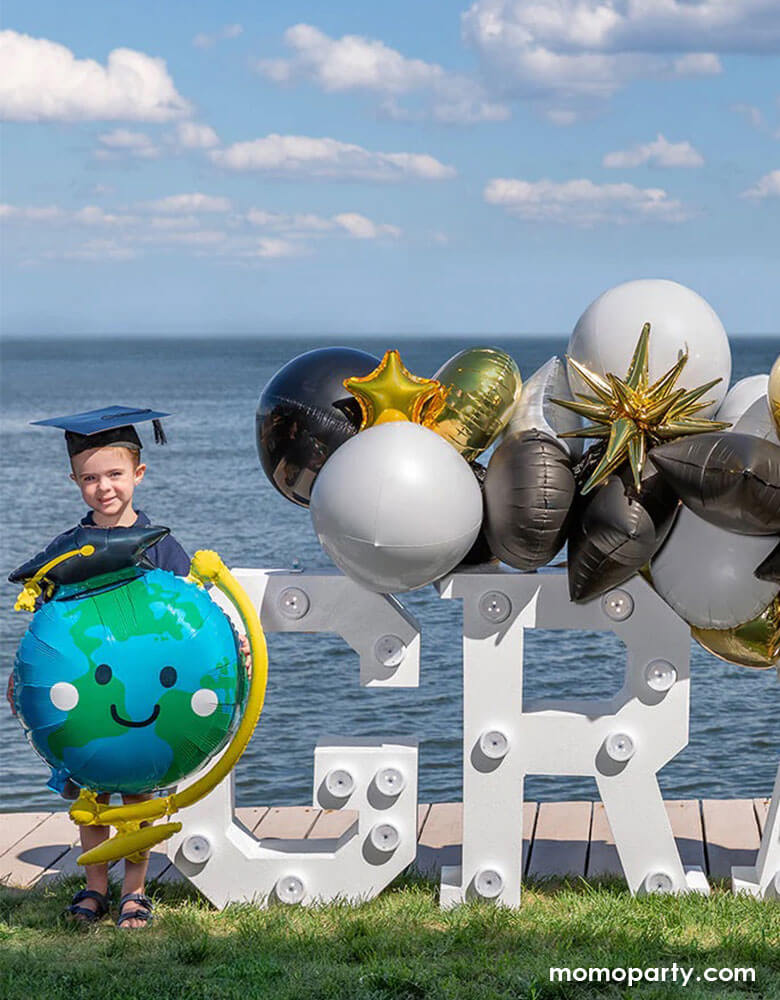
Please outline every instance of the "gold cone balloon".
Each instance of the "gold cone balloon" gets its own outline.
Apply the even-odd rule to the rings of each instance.
[[[779,355],[772,367],[769,378],[768,390],[767,394],[770,411],[772,416],[777,434],[780,438],[780,357]]]
[[[758,617],[744,624],[728,629],[707,629],[692,627],[691,631],[694,638],[707,650],[725,661],[752,668],[767,669],[776,665],[780,659],[780,594]]]
[[[497,349],[474,347],[460,352],[451,358],[435,373],[434,378],[444,386],[447,395],[441,404],[431,403],[425,412],[423,423],[453,445],[466,461],[472,461],[493,442],[506,425],[521,395],[522,381],[518,367],[511,356]]]

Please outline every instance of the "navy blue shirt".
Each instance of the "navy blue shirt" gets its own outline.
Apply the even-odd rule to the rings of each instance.
[[[190,565],[190,558],[177,540],[170,534],[145,551],[145,555],[152,564],[157,568],[170,571],[179,576],[185,576],[189,573]],[[144,512],[139,510],[134,527],[143,527],[148,526],[152,523]],[[80,522],[81,526],[94,526],[93,512],[89,511]],[[72,528],[58,536],[55,541],[66,539],[68,535],[78,529]],[[113,527],[111,531],[122,531],[123,527]]]

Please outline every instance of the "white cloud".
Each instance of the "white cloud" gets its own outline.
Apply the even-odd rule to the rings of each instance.
[[[181,122],[176,125],[175,140],[178,145],[186,149],[206,149],[220,145],[220,139],[214,129],[207,125],[193,122]]]
[[[220,41],[225,40],[233,39],[240,36],[244,30],[241,24],[234,23],[225,25],[213,33],[199,33],[193,38],[192,43],[194,47],[201,48],[210,48]]]
[[[580,226],[590,226],[604,222],[623,224],[635,222],[682,222],[691,215],[680,202],[670,198],[663,189],[655,188],[641,189],[627,183],[599,185],[585,178],[559,182],[549,180],[533,181],[497,178],[489,181],[484,190],[484,201],[502,207],[513,215],[528,221],[545,222],[549,221]]]
[[[263,258],[279,258],[297,256],[303,252],[303,247],[298,243],[279,238],[261,238],[257,243],[253,251],[248,252],[248,256],[255,256]]]
[[[674,75],[683,76],[707,76],[718,75],[723,72],[723,65],[715,53],[691,52],[675,59],[672,65]]]
[[[100,143],[104,148],[95,154],[100,158],[105,158],[116,155],[127,155],[139,158],[153,159],[159,156],[160,151],[158,146],[144,133],[118,128],[109,133],[101,134],[98,138]]]
[[[504,105],[487,99],[482,85],[468,76],[448,72],[437,64],[407,57],[378,40],[355,35],[332,38],[312,25],[298,24],[284,32],[284,42],[294,53],[289,59],[268,59],[256,61],[255,68],[266,78],[281,84],[305,80],[328,92],[367,91],[386,97],[380,108],[387,117],[401,120],[419,116],[399,103],[397,98],[416,92],[426,92],[430,102],[429,114],[437,120],[450,123],[466,123],[503,120],[509,116],[509,109]]]
[[[609,168],[630,168],[648,164],[660,167],[682,167],[689,168],[703,166],[704,160],[700,153],[687,141],[671,143],[660,132],[656,139],[648,143],[638,144],[627,150],[610,152],[603,157],[603,166]]]
[[[347,144],[331,138],[315,138],[300,136],[272,134],[260,139],[236,143],[224,149],[214,150],[208,153],[214,164],[236,171],[255,170],[300,177],[345,178],[386,182],[410,179],[443,180],[455,176],[455,169],[426,154],[373,152],[354,144]]]
[[[196,192],[169,196],[146,203],[146,207],[153,211],[165,213],[178,213],[229,212],[232,206],[230,199],[222,196],[214,196]]]
[[[105,67],[91,59],[79,59],[65,46],[43,38],[35,38],[9,30],[0,31],[0,64],[4,67],[0,79],[0,116],[8,120],[23,121],[125,120],[161,122],[187,116],[191,110],[190,103],[179,95],[163,60],[132,49],[118,48],[109,53]]]
[[[761,177],[756,184],[742,193],[741,197],[756,200],[761,200],[772,197],[780,197],[780,169],[775,169]]]
[[[732,111],[743,116],[753,128],[760,130],[764,128],[765,123],[762,111],[757,107],[744,103],[737,103],[731,106]]]
[[[398,238],[403,232],[398,226],[385,223],[377,223],[363,215],[352,212],[339,213],[329,218],[309,213],[289,214],[273,212],[252,208],[246,215],[247,221],[254,226],[291,234],[295,236],[306,235],[311,236],[341,230],[353,238],[364,239],[378,239],[382,237]]]
[[[341,213],[333,217],[335,223],[342,227],[350,236],[360,239],[376,239],[382,236],[397,238],[402,234],[399,227],[387,224],[377,224],[368,218],[358,213]]]
[[[16,206],[8,204],[0,204],[0,218],[13,219],[21,221],[29,221],[33,222],[40,221],[52,221],[64,217],[65,214],[62,209],[56,206]]]
[[[462,16],[463,37],[481,57],[483,69],[496,94],[533,101],[543,109],[564,107],[579,114],[595,102],[605,100],[634,79],[706,75],[721,72],[719,53],[766,53],[780,51],[780,5],[774,0],[554,0],[477,0]]]

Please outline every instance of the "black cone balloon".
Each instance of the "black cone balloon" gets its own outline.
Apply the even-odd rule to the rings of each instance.
[[[292,359],[271,378],[260,397],[256,415],[256,443],[261,464],[269,480],[286,498],[302,506],[308,506],[313,484],[325,461],[337,448],[358,431],[361,417],[359,405],[343,386],[344,377],[367,375],[379,365],[378,359],[364,351],[343,347],[329,347],[312,350]]]
[[[641,489],[636,491],[630,471],[626,469],[620,474],[614,474],[597,490],[581,499],[576,510],[568,543],[568,575],[570,598],[576,602],[585,602],[625,582],[647,563],[663,543],[672,525],[679,503],[677,495],[658,473],[641,480]]]
[[[485,532],[492,552],[501,560],[512,567],[526,571],[534,570],[548,563],[561,548],[566,538],[570,512],[577,489],[568,453],[552,437],[534,429],[506,437],[491,456],[484,486],[485,516]]]
[[[687,506],[705,521],[727,530],[750,535],[772,535],[780,532],[780,446],[753,435],[730,432],[702,434],[664,444],[651,449],[649,455],[653,463]]]

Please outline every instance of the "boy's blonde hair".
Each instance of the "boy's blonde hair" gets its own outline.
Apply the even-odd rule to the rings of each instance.
[[[138,467],[141,462],[140,449],[130,447],[126,445],[118,445],[106,445],[103,447],[111,447],[126,451],[130,455],[134,470]],[[74,461],[75,455],[70,457],[71,470],[75,472]]]

